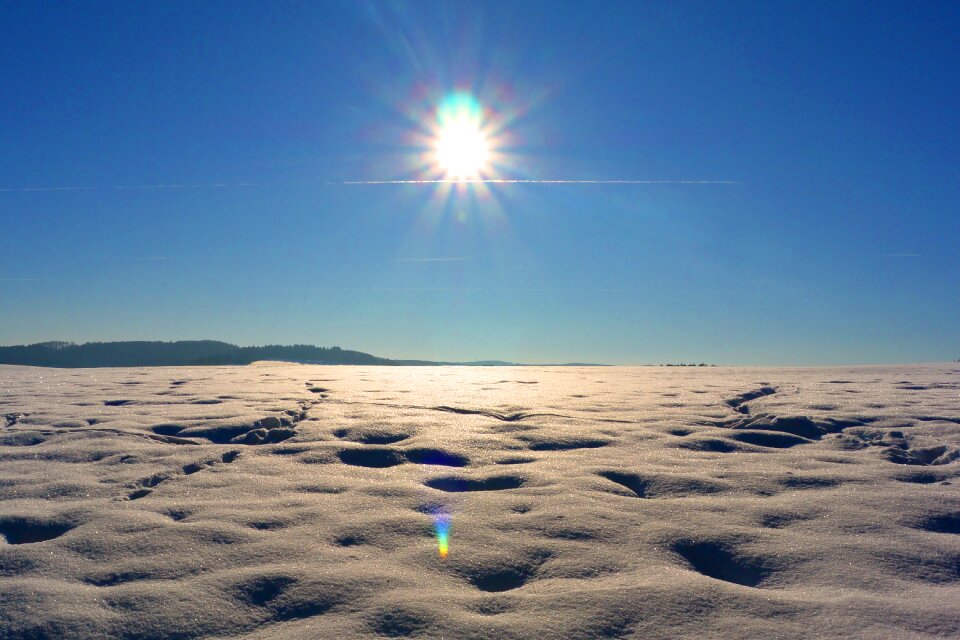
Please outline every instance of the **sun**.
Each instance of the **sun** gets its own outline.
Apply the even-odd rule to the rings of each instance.
[[[482,128],[481,109],[476,100],[468,94],[455,94],[446,99],[439,107],[433,147],[436,164],[445,173],[447,180],[464,181],[481,178],[489,166],[490,146],[489,141]]]
[[[479,129],[466,122],[457,122],[447,126],[440,131],[435,146],[438,163],[449,178],[457,180],[465,180],[479,177],[488,164],[489,146],[485,137]]]

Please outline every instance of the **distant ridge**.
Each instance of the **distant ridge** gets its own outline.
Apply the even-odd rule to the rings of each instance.
[[[416,360],[398,360],[383,358],[362,352],[332,347],[328,348],[309,345],[274,345],[243,347],[215,340],[165,342],[154,341],[93,342],[80,344],[63,341],[54,341],[25,345],[0,347],[0,364],[68,368],[169,366],[247,365],[256,361],[270,360],[309,364],[408,366],[463,365],[468,366],[516,366],[517,363],[497,361],[480,361],[463,363]]]

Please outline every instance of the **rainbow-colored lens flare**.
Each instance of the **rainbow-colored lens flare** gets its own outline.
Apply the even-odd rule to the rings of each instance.
[[[481,128],[482,110],[480,103],[472,94],[465,92],[456,92],[446,96],[437,109],[437,119],[440,127],[446,127],[463,125],[477,129]]]
[[[445,559],[449,552],[449,537],[451,525],[451,518],[449,514],[442,512],[434,513],[434,527],[438,545],[438,551],[441,559]]]

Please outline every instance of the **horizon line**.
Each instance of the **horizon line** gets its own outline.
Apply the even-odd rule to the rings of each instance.
[[[379,356],[352,348],[346,348],[337,346],[323,347],[313,344],[302,343],[288,344],[271,343],[253,344],[237,344],[222,339],[206,338],[197,339],[153,339],[90,340],[83,342],[53,339],[25,344],[0,344],[0,348],[27,347],[61,342],[76,346],[130,342],[157,342],[170,344],[180,342],[218,342],[239,348],[294,347],[301,346],[333,350],[352,351],[384,360],[398,362],[407,362],[418,361],[430,364],[424,366],[470,366],[474,363],[491,362],[504,363],[500,366],[576,366],[635,367],[664,367],[669,366],[747,368],[808,368],[869,367],[959,364],[960,359],[951,359],[903,362],[851,362],[808,364],[735,364],[711,362],[656,362],[617,364],[579,360],[571,360],[563,362],[518,362],[496,358],[477,358],[469,360],[430,360],[413,357],[395,357]],[[388,366],[376,364],[344,364],[316,365],[319,366]],[[43,368],[61,368],[38,365],[21,365],[0,363],[0,366],[37,366]],[[151,366],[194,366],[192,365],[139,365],[144,367]],[[305,364],[292,361],[278,361],[293,364]],[[232,365],[209,365],[213,366],[234,366]]]

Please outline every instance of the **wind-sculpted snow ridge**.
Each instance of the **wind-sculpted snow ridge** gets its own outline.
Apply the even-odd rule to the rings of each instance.
[[[960,638],[960,365],[804,369],[461,367],[390,368],[265,365],[238,367],[66,370],[0,366],[0,639],[27,638],[536,638]]]

